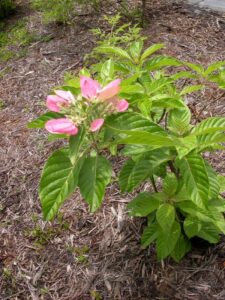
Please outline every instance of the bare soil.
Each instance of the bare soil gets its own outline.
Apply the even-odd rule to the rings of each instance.
[[[206,300],[225,300],[225,237],[216,247],[197,241],[193,250],[178,264],[168,259],[161,263],[157,262],[154,247],[144,251],[140,247],[140,235],[144,221],[128,218],[126,211],[126,203],[132,198],[129,194],[121,195],[116,183],[108,188],[103,207],[95,214],[90,214],[87,207],[78,192],[62,206],[60,217],[51,224],[42,221],[41,210],[37,192],[41,169],[50,152],[58,147],[60,143],[47,141],[45,130],[27,130],[26,124],[46,109],[44,101],[51,88],[62,82],[63,72],[68,71],[76,72],[82,67],[84,55],[89,52],[95,44],[93,37],[89,29],[104,25],[99,15],[89,14],[76,17],[72,26],[43,25],[38,14],[29,9],[26,3],[19,1],[21,6],[19,15],[11,17],[10,21],[25,15],[30,17],[30,27],[40,32],[52,36],[49,42],[38,42],[30,46],[26,56],[0,65],[0,70],[8,70],[6,74],[0,78],[0,97],[6,105],[0,112],[0,188],[0,299],[35,300],[39,299],[84,300],[94,299],[153,300],[159,299]],[[165,0],[153,0],[147,3],[146,22],[143,32],[148,38],[147,43],[163,42],[167,46],[163,53],[175,56],[180,59],[208,65],[212,61],[225,60],[225,15],[200,11],[179,1]],[[190,96],[188,100],[199,119],[210,115],[225,115],[225,92],[215,89]],[[225,176],[225,155],[219,152],[211,160],[214,166]],[[117,171],[121,162],[115,160],[114,165]]]

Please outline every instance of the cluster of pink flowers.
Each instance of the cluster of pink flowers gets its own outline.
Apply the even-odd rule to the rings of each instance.
[[[83,75],[80,79],[81,93],[83,98],[85,98],[88,102],[88,106],[93,101],[97,100],[113,107],[115,111],[122,112],[127,111],[129,104],[125,99],[121,100],[117,97],[120,90],[120,86],[121,80],[119,79],[114,80],[103,88],[101,88],[100,84],[96,81]],[[72,103],[76,103],[76,100],[71,92],[68,91],[56,90],[54,95],[49,95],[47,98],[47,106],[51,111],[56,112],[60,112],[62,108],[68,108]],[[53,119],[46,122],[45,127],[50,133],[57,134],[61,134],[76,135],[79,130],[76,124],[70,119],[65,117],[66,118]],[[90,125],[90,131],[93,132],[97,131],[103,126],[104,122],[104,118],[99,118],[92,121]]]

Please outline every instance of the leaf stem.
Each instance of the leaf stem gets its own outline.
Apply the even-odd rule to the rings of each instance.
[[[166,113],[166,109],[164,109],[162,114],[158,122],[156,123],[160,124],[160,123],[163,119]]]
[[[154,176],[150,176],[150,179],[155,192],[158,193],[157,187],[155,181]]]
[[[171,171],[172,172],[176,175],[177,179],[179,176],[179,174],[173,163],[173,161],[168,161],[168,164]]]

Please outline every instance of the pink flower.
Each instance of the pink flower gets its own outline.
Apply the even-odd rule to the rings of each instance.
[[[100,84],[96,81],[90,78],[83,76],[81,76],[80,79],[80,83],[82,95],[85,98],[91,100],[97,96],[97,93],[100,88]]]
[[[113,81],[100,90],[98,92],[98,99],[101,100],[106,100],[111,98],[118,94],[120,90],[120,86],[121,80],[119,79],[117,79]]]
[[[53,119],[46,122],[45,127],[48,132],[55,134],[63,134],[76,135],[78,132],[78,128],[74,125],[72,121],[66,118],[61,118],[59,119]]]
[[[68,106],[68,101],[56,95],[48,95],[47,98],[47,105],[48,109],[54,112],[60,112],[61,107],[64,106]]]
[[[125,99],[121,99],[123,100],[118,101],[116,106],[117,106],[118,113],[119,112],[123,112],[127,110],[129,106],[129,104]]]
[[[55,94],[60,97],[70,102],[76,101],[75,100],[75,99],[73,95],[70,91],[59,90],[55,90]]]
[[[89,129],[93,132],[97,131],[102,127],[104,123],[104,119],[98,119],[94,120],[91,124],[91,129]]]

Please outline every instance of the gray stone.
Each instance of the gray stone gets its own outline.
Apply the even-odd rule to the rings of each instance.
[[[192,4],[198,5],[199,7],[212,9],[213,10],[222,11],[220,12],[225,12],[225,0],[188,0],[189,3]]]
[[[225,11],[225,0],[206,0],[201,3],[200,4],[200,5],[211,8],[212,9],[213,9],[221,11]]]
[[[194,4],[198,4],[203,1],[201,0],[189,0],[189,3]]]

